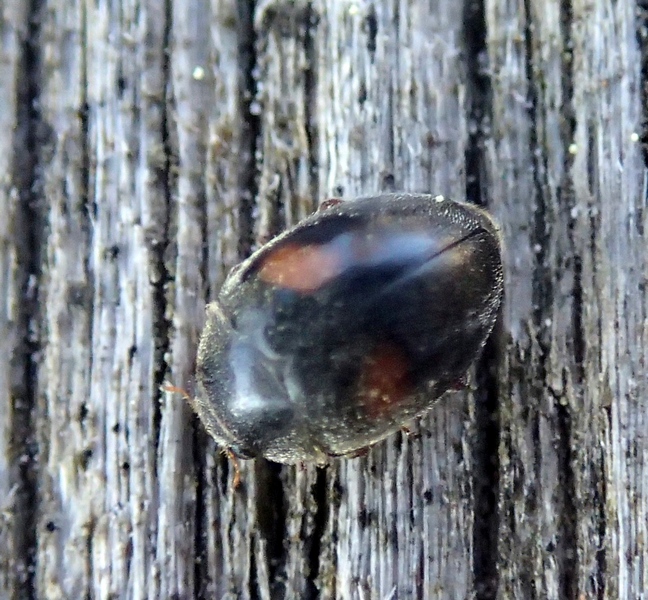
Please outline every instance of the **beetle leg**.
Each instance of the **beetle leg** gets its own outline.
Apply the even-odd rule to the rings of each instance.
[[[171,393],[176,394],[176,393],[182,395],[185,400],[192,404],[193,400],[191,394],[183,388],[181,388],[169,383],[165,383],[161,388],[162,391]]]
[[[240,465],[238,460],[236,456],[229,448],[224,448],[223,452],[228,459],[232,465],[234,471],[232,485],[232,490],[235,491],[240,487],[241,483],[241,476]]]

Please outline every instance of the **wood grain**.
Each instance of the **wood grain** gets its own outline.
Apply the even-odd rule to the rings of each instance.
[[[648,318],[645,226],[648,194],[645,142],[648,15],[641,2],[604,0],[463,0],[455,2],[333,0],[5,1],[0,11],[0,280],[0,476],[0,598],[455,599],[527,599],[642,598],[648,585],[645,476]],[[261,459],[241,464],[242,486],[233,490],[234,470],[169,383],[192,392],[195,352],[206,303],[214,299],[228,270],[262,242],[309,214],[321,200],[395,190],[424,191],[488,205],[499,221],[506,250],[506,302],[500,323],[465,392],[449,394],[408,434],[394,435],[361,458],[337,461],[326,469],[276,466]]]

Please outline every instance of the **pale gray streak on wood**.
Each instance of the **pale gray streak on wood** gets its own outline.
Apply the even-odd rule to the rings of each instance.
[[[628,455],[643,456],[645,361],[641,341],[645,328],[645,291],[638,283],[646,278],[645,242],[641,230],[645,216],[636,207],[642,204],[640,148],[631,135],[640,129],[639,59],[632,3],[576,2],[568,13],[563,2],[531,2],[529,15],[521,3],[501,13],[501,3],[488,3],[489,47],[493,77],[493,143],[490,163],[492,204],[503,225],[504,237],[514,252],[508,252],[506,327],[511,337],[501,379],[508,382],[501,395],[500,598],[525,597],[533,590],[543,590],[543,597],[640,597],[645,588],[644,557],[645,504],[628,491],[628,481],[642,481],[642,461]],[[528,343],[529,334],[539,345]]]
[[[303,1],[291,2],[271,0],[259,3],[254,14],[257,60],[255,70],[256,94],[250,111],[259,114],[258,164],[259,177],[254,236],[257,241],[265,240],[311,213],[319,200],[314,194],[315,173],[311,172],[311,149],[308,129],[311,71],[310,41],[312,18],[310,3]],[[285,513],[285,536],[290,541],[282,551],[283,556],[267,556],[269,546],[264,539],[270,532],[261,532],[257,539],[260,545],[257,565],[266,571],[265,576],[272,575],[267,562],[284,562],[273,567],[285,572],[285,593],[287,598],[306,598],[308,582],[315,574],[310,572],[310,545],[314,530],[316,507],[311,490],[316,478],[316,469],[311,466],[304,469],[284,468],[280,478],[285,488],[283,507],[279,503],[279,498],[267,499],[277,504],[276,510]],[[277,594],[280,587],[259,575],[259,584],[267,587],[266,594]],[[266,477],[274,475],[261,464],[256,473]],[[266,500],[260,508],[261,513],[271,514]],[[270,541],[276,547],[277,539]]]
[[[641,121],[640,55],[636,37],[636,15],[633,3],[578,2],[574,20],[574,97],[576,153],[572,172],[577,201],[576,229],[586,244],[583,254],[583,324],[585,345],[585,415],[579,433],[584,461],[598,461],[605,469],[606,481],[596,481],[597,489],[590,489],[590,493],[606,494],[605,513],[599,516],[603,524],[603,538],[587,521],[580,524],[581,538],[598,540],[601,555],[584,555],[590,570],[592,562],[603,560],[607,573],[604,579],[607,598],[642,597],[648,585],[647,544],[648,536],[648,498],[645,487],[647,450],[646,427],[648,384],[646,373],[646,287],[647,263],[645,233],[646,229],[646,172],[637,138]],[[580,490],[588,490],[584,481]]]
[[[238,99],[239,67],[237,48],[239,37],[237,30],[236,0],[212,0],[211,7],[209,54],[208,64],[204,66],[206,73],[206,85],[213,88],[214,95],[208,120],[209,134],[207,152],[206,183],[207,221],[206,225],[208,262],[207,267],[207,283],[210,299],[214,299],[221,283],[229,268],[236,264],[239,258],[238,249],[240,197],[242,193],[238,186],[239,166],[239,155],[244,151],[241,147],[241,117]]]
[[[88,207],[91,239],[90,270],[94,288],[93,309],[91,386],[88,403],[94,429],[88,469],[103,477],[103,486],[95,482],[89,492],[93,511],[86,551],[92,579],[90,590],[98,597],[109,595],[141,597],[157,588],[150,583],[155,570],[151,560],[157,507],[155,404],[150,401],[158,395],[155,385],[156,354],[154,292],[152,284],[157,278],[154,246],[161,241],[157,221],[164,212],[164,201],[155,171],[159,168],[161,117],[150,101],[161,102],[159,81],[150,72],[160,68],[161,38],[154,11],[151,16],[142,4],[119,7],[101,2],[85,6],[86,62],[88,117],[88,153],[97,160],[88,165]]]
[[[183,387],[192,377],[199,331],[203,321],[205,288],[203,236],[207,217],[206,208],[205,173],[209,142],[208,121],[215,91],[204,75],[210,67],[210,6],[207,0],[197,2],[172,4],[170,17],[170,86],[167,101],[167,126],[170,146],[178,164],[175,176],[169,180],[169,202],[172,207],[171,227],[174,237],[173,254],[166,259],[169,280],[167,317],[170,325],[168,354],[165,358],[174,382]],[[195,587],[196,481],[189,408],[179,394],[166,393],[162,396],[158,463],[161,482],[156,557],[161,570],[160,596],[164,597],[192,595]]]
[[[227,575],[228,592],[234,595],[251,595],[254,588],[252,561],[256,560],[259,579],[258,585],[263,588],[268,586],[268,582],[260,576],[266,562],[264,547],[260,541],[257,505],[260,501],[263,505],[273,504],[277,500],[258,489],[255,474],[255,463],[247,463],[241,466],[241,477],[245,487],[241,492],[235,493],[231,476],[227,482],[228,488],[220,493],[229,498],[224,504],[225,509],[221,518],[220,526],[227,534],[230,571]],[[261,498],[256,498],[259,493]]]
[[[255,12],[254,19],[256,39],[257,63],[255,70],[257,90],[251,106],[251,113],[259,115],[261,129],[258,149],[259,169],[258,205],[254,236],[259,240],[265,240],[311,213],[314,205],[308,133],[309,70],[308,41],[311,24],[310,3],[305,1],[290,2],[273,0],[260,3]],[[278,205],[283,208],[283,221],[278,220]]]
[[[152,282],[156,278],[149,246],[155,244],[161,203],[156,183],[160,152],[160,113],[154,105],[161,102],[159,81],[152,72],[160,73],[160,35],[155,36],[157,18],[138,5],[118,13],[102,2],[90,6],[66,5],[66,10],[48,12],[43,25],[44,68],[43,119],[53,127],[54,151],[44,176],[49,209],[48,274],[44,295],[46,338],[57,341],[47,346],[39,379],[45,404],[40,425],[42,430],[41,452],[48,460],[48,485],[42,485],[41,528],[49,521],[56,528],[40,538],[38,578],[40,593],[50,598],[88,594],[139,597],[154,595],[151,536],[156,508],[154,406],[155,339]],[[89,109],[87,133],[81,120],[87,95]],[[86,149],[97,159],[87,162]]]
[[[39,511],[38,530],[44,532],[38,539],[39,560],[36,581],[38,593],[46,598],[84,594],[90,585],[91,569],[87,548],[98,514],[104,513],[102,504],[104,466],[97,462],[102,453],[98,445],[104,400],[91,393],[93,295],[91,257],[85,183],[85,134],[81,116],[86,91],[83,86],[85,59],[82,45],[84,17],[80,4],[70,3],[64,11],[46,11],[41,30],[43,80],[40,99],[43,121],[52,128],[51,148],[41,148],[41,159],[48,158],[42,173],[48,235],[43,258],[47,267],[41,287],[42,338],[51,342],[45,345],[39,372],[39,404],[37,425],[41,476],[39,484]],[[70,42],[66,47],[63,43],[64,36]]]
[[[419,438],[404,446],[395,466],[397,485],[392,494],[395,502],[396,557],[397,571],[393,582],[397,597],[425,593],[446,598],[466,598],[472,588],[472,529],[473,523],[467,398],[460,394],[450,394],[441,400],[420,423]],[[421,3],[399,2],[395,7],[398,12],[394,66],[390,71],[394,80],[392,87],[394,142],[394,176],[396,189],[418,190],[464,200],[466,186],[464,162],[468,127],[465,100],[466,70],[462,60],[464,3],[439,3],[428,7]],[[385,474],[395,472],[391,464],[382,469]],[[391,591],[388,584],[381,590],[384,597]],[[403,527],[409,516],[411,526]],[[402,578],[403,573],[409,573],[409,579]]]
[[[442,3],[432,6],[407,2],[365,4],[318,2],[319,24],[316,36],[318,91],[317,117],[320,142],[320,178],[322,195],[335,194],[339,185],[347,197],[395,188],[431,192],[462,199],[465,194],[464,161],[467,128],[464,103],[464,72],[460,60],[463,6],[459,3]],[[469,477],[469,461],[465,449],[467,402],[456,394],[443,400],[421,424],[419,437],[401,440],[395,437],[373,449],[367,459],[338,462],[334,476],[343,499],[330,512],[328,535],[338,539],[334,552],[337,568],[335,595],[340,598],[414,597],[421,592],[448,598],[465,598],[472,587],[472,493]]]
[[[528,558],[534,565],[536,583],[552,598],[572,597],[575,557],[572,550],[574,543],[574,519],[573,460],[566,405],[577,402],[580,386],[574,352],[580,335],[574,316],[576,309],[576,259],[569,227],[573,196],[565,174],[572,134],[569,113],[569,25],[560,2],[533,2],[528,5],[527,20],[523,32],[527,74],[531,78],[526,111],[533,130],[525,156],[532,169],[538,212],[530,223],[532,246],[543,248],[535,251],[534,317],[530,324],[535,330],[534,337],[537,344],[531,347],[532,367],[523,375],[532,386],[523,400],[531,410],[518,421],[502,424],[523,437],[528,449],[522,467],[529,478],[523,494],[526,512],[533,515],[528,524],[531,536],[522,528],[516,528],[521,539],[528,538]],[[556,361],[554,369],[543,374],[544,362]]]
[[[575,5],[573,14],[565,13],[565,4],[536,2],[531,7],[533,72],[537,92],[536,121],[538,163],[535,171],[542,193],[542,226],[547,235],[542,266],[550,274],[551,288],[543,288],[541,328],[538,338],[543,343],[546,363],[545,389],[540,400],[541,488],[541,508],[543,563],[556,565],[557,580],[551,578],[545,585],[550,598],[558,598],[578,594],[595,595],[602,592],[597,578],[600,567],[597,556],[603,543],[598,530],[602,507],[601,487],[605,478],[601,450],[595,439],[605,434],[603,414],[590,397],[592,384],[583,380],[581,357],[584,334],[581,320],[582,306],[581,257],[589,251],[590,235],[575,235],[574,220],[582,212],[586,212],[568,172],[573,162],[575,140],[572,111],[578,104],[573,95],[573,78],[578,76],[577,51],[573,46],[573,26],[581,17]]]
[[[207,202],[204,226],[206,253],[197,248],[194,260],[207,275],[207,281],[202,282],[212,301],[215,297],[226,273],[238,260],[238,236],[243,233],[240,216],[241,204],[249,201],[252,190],[240,187],[241,172],[248,165],[250,144],[243,131],[244,109],[246,89],[241,88],[247,74],[239,72],[242,68],[238,46],[242,41],[240,5],[232,1],[212,1],[209,11],[203,6],[202,20],[210,26],[210,35],[200,57],[189,55],[184,58],[184,68],[196,79],[196,68],[205,68],[205,73],[193,84],[186,80],[184,86],[199,85],[212,92],[208,95],[185,94],[184,103],[185,114],[200,114],[204,122],[199,131],[205,134],[205,164],[186,164],[185,169],[206,168],[205,189],[200,190]],[[202,517],[197,523],[200,555],[196,557],[202,579],[196,592],[208,597],[232,598],[251,593],[253,571],[252,560],[256,561],[259,594],[270,584],[263,578],[261,571],[266,562],[265,552],[257,530],[255,464],[251,463],[240,464],[242,485],[235,493],[233,486],[233,467],[223,467],[224,458],[212,440],[202,432],[198,436],[197,454],[195,458],[202,466],[203,485],[200,498]],[[202,313],[195,317],[194,325],[198,328],[205,321]],[[188,128],[186,135],[189,143],[196,131]],[[199,244],[202,238],[198,236],[192,241]],[[191,43],[187,42],[189,53],[193,50]]]
[[[468,125],[465,109],[466,83],[466,68],[462,46],[464,33],[462,29],[464,6],[462,2],[450,2],[429,6],[424,3],[401,0],[395,4],[398,15],[398,29],[390,37],[394,36],[395,65],[388,75],[392,81],[392,112],[394,135],[394,175],[396,188],[448,196],[463,201],[465,194],[465,175],[464,158]]]
[[[504,328],[508,335],[504,360],[500,374],[500,420],[503,428],[500,435],[500,467],[499,598],[516,598],[530,597],[532,586],[543,590],[542,574],[545,568],[538,553],[536,516],[533,507],[529,507],[529,494],[536,484],[536,427],[529,413],[535,417],[535,398],[530,396],[534,373],[528,371],[527,365],[537,363],[538,349],[531,341],[536,333],[533,328],[534,293],[532,287],[535,268],[535,221],[538,201],[534,177],[535,164],[531,139],[533,126],[529,110],[529,83],[527,79],[527,54],[525,30],[527,16],[523,2],[504,3],[486,0],[486,13],[488,32],[487,44],[490,62],[492,91],[492,134],[487,146],[488,192],[489,205],[501,224],[507,251],[505,255],[505,279],[506,299],[503,312]],[[547,565],[551,578],[555,565]]]
[[[239,176],[246,163],[243,157],[249,151],[243,136],[242,122],[245,118],[240,96],[240,83],[244,74],[240,73],[238,46],[242,34],[238,28],[237,2],[233,0],[212,0],[209,15],[210,31],[208,64],[204,65],[206,73],[204,85],[213,90],[213,96],[205,106],[208,135],[207,141],[205,194],[206,198],[206,284],[209,300],[214,300],[227,271],[239,261],[240,214],[241,201],[252,192],[239,186]],[[248,488],[254,481],[251,465],[242,465],[242,477],[246,487],[241,493],[232,493],[233,468],[227,469],[228,478],[223,472],[225,458],[210,438],[204,433],[198,436],[197,460],[203,460],[202,521],[196,524],[201,530],[203,556],[198,556],[200,568],[204,568],[201,592],[206,597],[229,598],[250,588],[252,545],[256,524],[253,491]],[[201,314],[199,324],[204,320]]]
[[[355,195],[373,193],[382,189],[382,178],[392,171],[391,88],[389,66],[393,57],[389,54],[393,47],[388,35],[382,28],[389,17],[382,12],[388,10],[388,2],[374,6],[378,14],[372,16],[378,21],[380,39],[373,52],[367,48],[372,42],[374,32],[365,26],[367,14],[359,10],[359,4],[320,0],[313,4],[318,17],[318,27],[315,33],[315,46],[317,81],[317,98],[315,116],[318,130],[319,150],[320,195],[342,195],[351,197]]]
[[[315,577],[316,573],[312,572],[312,567],[311,545],[321,541],[315,539],[317,523],[316,519],[322,517],[317,512],[325,509],[318,504],[322,499],[314,496],[317,476],[316,466],[309,465],[302,468],[297,468],[294,475],[290,474],[291,487],[294,486],[294,493],[291,488],[287,499],[288,507],[286,537],[292,541],[287,551],[287,561],[286,573],[287,577],[286,590],[287,597],[305,597],[313,591],[307,586],[307,579]],[[327,564],[320,559],[320,575]],[[320,545],[320,553],[325,549]]]
[[[0,305],[0,357],[15,357],[13,365],[8,359],[0,361],[0,549],[0,597],[9,597],[25,577],[27,567],[21,546],[23,519],[21,515],[20,498],[19,468],[16,462],[17,440],[13,439],[17,432],[13,431],[15,411],[14,404],[21,402],[26,371],[24,365],[15,358],[22,344],[19,317],[21,286],[26,270],[17,263],[16,245],[17,237],[25,234],[18,230],[17,215],[19,199],[18,182],[14,170],[20,167],[20,157],[14,154],[26,151],[20,141],[21,133],[18,129],[18,97],[21,75],[21,46],[26,30],[26,7],[23,3],[6,7],[0,14],[0,124],[0,192],[0,290],[3,296]]]
[[[163,7],[158,3],[136,4],[125,14],[124,53],[121,61],[126,115],[124,137],[133,156],[133,176],[124,192],[125,203],[131,205],[134,213],[125,229],[128,244],[133,248],[133,257],[125,273],[124,310],[134,322],[125,339],[130,341],[124,379],[127,407],[124,425],[128,436],[122,443],[128,452],[128,501],[131,537],[126,573],[127,595],[136,598],[151,597],[158,594],[157,566],[154,560],[154,540],[158,503],[158,487],[166,483],[158,481],[156,467],[157,420],[156,403],[144,400],[159,396],[159,390],[155,389],[157,361],[160,357],[160,323],[159,288],[162,284],[163,270],[161,255],[167,233],[166,178],[164,127],[164,92],[167,82],[163,67],[166,59],[165,32],[167,22]]]
[[[504,306],[504,323],[512,338],[527,345],[530,332],[525,330],[533,311],[533,288],[534,249],[531,237],[534,224],[536,205],[534,182],[534,168],[531,155],[531,126],[528,113],[529,84],[527,80],[525,39],[524,35],[525,11],[523,1],[502,4],[497,0],[486,0],[487,40],[492,90],[492,132],[487,141],[489,206],[500,224],[505,245],[516,250],[505,252],[507,301]]]
[[[90,155],[97,158],[89,173],[89,208],[92,224],[91,270],[95,281],[91,398],[97,430],[92,459],[104,471],[105,486],[93,489],[95,517],[88,560],[92,570],[94,594],[142,597],[158,589],[151,581],[157,568],[151,563],[157,506],[155,404],[150,401],[159,394],[155,388],[155,299],[152,284],[157,278],[154,245],[161,242],[157,221],[164,212],[164,201],[155,171],[159,168],[161,115],[149,102],[161,102],[159,82],[150,72],[159,68],[161,36],[156,22],[157,14],[150,15],[144,5],[130,5],[121,9],[103,2],[87,7],[88,145]],[[147,49],[144,40],[152,43]]]
[[[490,155],[491,199],[496,215],[501,209],[504,237],[514,250],[508,253],[505,320],[509,335],[508,358],[500,377],[509,384],[502,390],[500,498],[500,597],[522,597],[542,588],[550,598],[571,597],[573,590],[573,525],[568,503],[574,500],[568,477],[573,466],[565,424],[564,401],[576,395],[570,375],[567,348],[574,348],[573,313],[574,259],[564,262],[572,252],[569,232],[570,196],[564,173],[565,156],[570,143],[569,122],[563,113],[570,98],[563,98],[565,57],[570,51],[562,33],[560,3],[530,4],[528,15],[521,3],[500,14],[497,4],[489,5],[490,53],[493,76],[493,151]],[[542,382],[544,356],[562,355],[562,364],[557,365],[557,380]],[[551,272],[554,288],[545,288]],[[536,289],[529,287],[535,276]]]

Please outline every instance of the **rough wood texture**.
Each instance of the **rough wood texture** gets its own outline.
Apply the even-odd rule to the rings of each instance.
[[[508,300],[504,319],[505,351],[500,372],[500,595],[505,598],[642,598],[647,585],[645,538],[648,503],[643,486],[646,445],[643,433],[647,390],[645,351],[646,311],[646,171],[639,142],[640,126],[641,58],[637,41],[645,25],[632,2],[575,2],[571,4],[535,1],[524,3],[487,2],[488,47],[492,70],[492,139],[488,141],[489,203],[500,220],[509,248]]]
[[[29,270],[32,265],[26,261],[26,240],[16,237],[15,228],[24,227],[22,204],[30,201],[28,189],[34,161],[29,152],[33,150],[29,124],[32,115],[28,106],[29,82],[24,75],[30,49],[25,43],[28,33],[27,11],[21,3],[0,10],[0,132],[0,210],[3,216],[0,222],[0,289],[4,298],[0,306],[0,420],[0,549],[0,595],[6,597],[11,593],[18,593],[29,578],[28,569],[31,562],[28,554],[34,542],[33,529],[29,523],[32,513],[28,507],[33,501],[32,457],[28,454],[33,434],[31,415],[33,396],[33,380],[30,373],[27,340],[30,319],[20,305],[28,303]]]
[[[5,300],[0,306],[0,598],[118,598],[525,599],[642,598],[648,585],[648,499],[645,488],[648,318],[646,230],[648,185],[642,100],[648,99],[648,9],[641,0],[400,0],[216,0],[122,1],[0,0],[0,286]],[[320,199],[394,189],[440,193],[489,205],[501,224],[506,247],[507,301],[498,330],[475,372],[473,390],[445,397],[410,436],[395,435],[360,459],[340,461],[329,468],[284,468],[259,460],[242,464],[243,487],[232,493],[233,472],[179,395],[163,390],[166,381],[191,389],[194,356],[206,301],[214,297],[227,270],[259,243],[308,214]]]

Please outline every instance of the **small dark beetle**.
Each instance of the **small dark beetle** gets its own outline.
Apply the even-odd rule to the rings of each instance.
[[[471,205],[423,194],[389,194],[330,205],[265,245],[230,273],[216,302],[209,305],[197,359],[198,394],[193,403],[208,431],[222,446],[241,458],[260,456],[285,464],[306,461],[326,463],[329,457],[354,454],[400,428],[405,422],[427,411],[441,395],[459,381],[479,353],[496,320],[503,293],[500,242],[496,227],[485,211]]]

